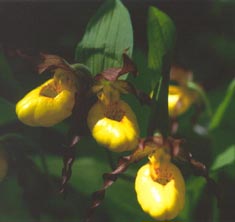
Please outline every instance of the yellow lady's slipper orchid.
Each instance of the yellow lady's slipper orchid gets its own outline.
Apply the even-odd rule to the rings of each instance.
[[[16,108],[16,113],[20,121],[30,126],[41,126],[48,127],[56,124],[63,120],[71,115],[72,111],[75,101],[75,96],[76,88],[75,83],[71,79],[64,76],[59,73],[55,74],[54,78],[50,79],[40,86],[36,88],[31,91],[23,98],[17,103]]]
[[[168,99],[168,106],[169,116],[174,117],[178,116],[182,114],[188,110],[188,109],[192,104],[195,100],[195,94],[187,89],[179,86],[175,86],[171,85],[169,86]]]
[[[139,203],[144,211],[157,220],[170,220],[176,217],[183,208],[185,200],[185,185],[184,180],[179,169],[175,165],[170,162],[168,155],[163,155],[159,153],[150,157],[150,162],[141,167],[138,172],[135,183],[135,189],[137,194],[137,198]]]
[[[3,181],[3,180],[5,177],[7,173],[8,169],[8,162],[6,153],[4,149],[0,147],[0,182]]]
[[[96,103],[93,106],[89,111],[87,120],[88,124],[93,136],[98,143],[106,147],[115,152],[120,152],[134,149],[137,145],[139,136],[139,130],[135,114],[133,112],[127,103],[121,100],[115,100],[116,101],[109,103],[104,103],[100,100]],[[103,98],[103,96],[100,97]]]

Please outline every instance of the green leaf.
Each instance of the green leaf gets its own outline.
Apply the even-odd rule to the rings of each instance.
[[[96,14],[92,18],[88,24],[85,33],[81,42],[77,46],[75,54],[75,58],[78,63],[83,63],[89,67],[93,75],[99,73],[105,69],[112,67],[121,67],[122,63],[122,53],[127,49],[128,49],[127,53],[131,56],[133,47],[133,32],[130,17],[128,12],[120,0],[107,0],[98,10]]]
[[[139,49],[134,49],[133,54],[133,60],[137,67],[138,72],[139,74],[137,78],[132,75],[129,75],[127,80],[134,84],[136,88],[142,90],[147,93],[150,93],[151,91],[151,84],[152,70],[149,69],[148,66],[147,56]]]
[[[220,104],[212,118],[209,128],[211,130],[213,130],[219,126],[229,105],[234,99],[235,85],[235,78],[229,85],[229,86],[226,93],[225,97],[221,103]]]
[[[211,170],[217,170],[227,165],[234,164],[235,162],[235,145],[231,145],[230,147],[225,150],[225,151],[218,155],[213,164],[212,165]]]
[[[94,214],[95,217],[100,214],[102,209],[107,213],[109,217],[108,220],[96,220],[99,221],[110,221],[114,222],[127,221],[144,221],[148,220],[150,217],[142,211],[138,204],[135,191],[132,182],[119,178],[108,190],[105,196],[104,200],[99,208],[97,208]],[[73,171],[69,185],[77,192],[78,192],[86,197],[85,201],[89,201],[84,207],[86,209],[78,209],[80,214],[84,216],[84,211],[90,206],[90,202],[91,196],[93,192],[99,189],[102,185],[102,177],[103,173],[111,171],[108,162],[103,159],[99,159],[96,155],[85,156],[80,154],[75,161],[73,167]],[[61,158],[56,157],[47,154],[46,159],[49,171],[49,174],[58,177],[61,175],[62,162]],[[38,167],[41,165],[39,157],[35,158]],[[99,147],[83,147],[91,150],[89,151],[95,150]],[[68,192],[68,197],[74,194],[69,192]]]
[[[196,177],[192,176],[188,178],[186,182],[186,193],[185,206],[179,216],[179,221],[186,221],[189,220],[187,219],[192,217],[193,211],[196,208],[199,201],[201,197],[206,184],[206,181],[201,177]]]
[[[148,63],[149,67],[155,71],[155,75],[153,79],[154,84],[152,90],[154,88],[157,81],[159,80],[162,66],[163,62],[163,56],[166,55],[172,51],[174,45],[175,39],[175,27],[172,21],[165,13],[154,7],[150,7],[149,9],[148,18],[147,30],[148,34]]]
[[[167,136],[169,129],[168,103],[168,95],[169,77],[170,71],[171,59],[175,36],[175,27],[172,21],[166,14],[162,12],[158,9],[154,7],[150,7],[148,17],[148,49],[149,47],[148,56],[148,63],[149,67],[154,71],[154,75],[152,78],[153,101],[152,111],[149,123],[148,134],[151,135],[159,131],[165,136]]]
[[[15,108],[14,104],[11,103],[4,99],[0,97],[0,126],[4,125],[16,120],[17,118],[15,112]]]

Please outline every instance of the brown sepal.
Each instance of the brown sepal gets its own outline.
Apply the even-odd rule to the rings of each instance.
[[[55,69],[60,68],[68,72],[74,72],[74,71],[66,61],[62,58],[56,55],[52,55],[48,54],[40,53],[40,58],[36,67],[39,74],[41,74],[46,71],[51,71]]]
[[[134,150],[131,156],[131,161],[135,163],[139,161],[147,156],[148,156],[159,148],[164,146],[165,141],[164,141],[163,137],[159,135],[159,136],[148,137],[143,139],[140,139],[137,149]]]
[[[56,68],[60,68],[70,72],[74,72],[74,71],[66,61],[61,57],[60,56],[43,53],[31,54],[22,50],[18,49],[14,49],[16,50],[7,50],[8,54],[9,54],[12,56],[17,56],[31,63],[35,68],[36,66],[36,71],[40,74],[41,74],[46,71],[50,71],[56,69]]]
[[[134,95],[139,101],[141,104],[145,104],[150,106],[152,101],[149,95],[142,91],[135,88],[134,85],[129,82],[125,80],[116,80],[114,83],[114,87],[120,91],[120,92],[125,94],[129,93]]]
[[[130,73],[134,75],[132,76],[136,76],[138,75],[137,68],[133,61],[130,59],[126,53],[123,53],[123,66],[119,68],[110,68],[97,75],[96,76],[95,78],[96,80],[105,79],[109,81],[114,81],[118,79],[121,76],[127,73]]]

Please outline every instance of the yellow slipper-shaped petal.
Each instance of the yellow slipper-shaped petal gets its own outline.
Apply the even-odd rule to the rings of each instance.
[[[27,125],[32,126],[42,126],[47,127],[52,126],[58,123],[71,115],[72,111],[75,101],[75,88],[68,89],[68,87],[64,87],[60,82],[53,79],[49,79],[45,83],[29,92],[29,93],[17,103],[16,108],[16,113],[20,121]]]
[[[153,167],[150,163],[146,164],[140,168],[137,174],[135,185],[135,189],[137,194],[137,198],[139,203],[143,210],[156,220],[170,220],[176,217],[183,208],[185,200],[185,185],[184,180],[179,169],[175,165],[170,162],[166,162],[158,168],[153,170],[155,175],[152,175],[153,169],[150,169]]]
[[[120,100],[113,103],[106,105],[100,101],[93,105],[88,114],[87,122],[91,132],[95,140],[100,144],[106,147],[115,152],[120,152],[135,149],[138,143],[139,134],[139,130],[135,114],[133,112],[127,103]]]

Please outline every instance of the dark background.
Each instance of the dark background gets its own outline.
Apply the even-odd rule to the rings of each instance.
[[[234,41],[235,31],[235,18],[234,14],[235,4],[231,1],[174,1],[124,0],[123,2],[130,12],[134,31],[135,48],[140,48],[147,53],[147,39],[146,28],[148,7],[152,5],[156,6],[168,14],[174,20],[177,30],[177,39],[175,51],[175,62],[193,70],[197,79],[209,90],[212,88],[217,87],[222,83],[227,83],[233,76],[234,65],[232,57],[235,58],[235,45]],[[0,41],[2,46],[8,48],[15,48],[22,49],[37,53],[41,51],[53,54],[58,54],[63,57],[72,62],[74,57],[74,49],[77,43],[81,40],[87,24],[89,20],[103,1],[99,0],[79,1],[45,1],[13,2],[0,2],[0,24],[1,30]]]

